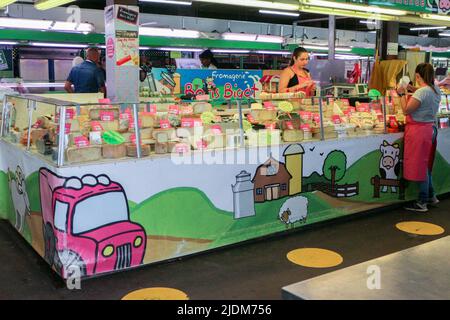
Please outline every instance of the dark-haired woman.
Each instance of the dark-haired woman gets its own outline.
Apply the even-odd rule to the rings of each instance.
[[[302,91],[308,97],[313,95],[315,88],[315,84],[310,75],[307,69],[305,68],[309,61],[309,54],[306,49],[299,47],[295,49],[292,55],[290,66],[284,69],[280,77],[279,88],[279,92],[281,93]]]
[[[434,68],[428,63],[421,63],[416,67],[415,74],[416,82],[419,88],[415,88],[414,92],[410,99],[407,99],[404,90],[400,89],[398,93],[401,98],[401,104],[403,112],[407,117],[404,139],[404,171],[403,175],[406,180],[419,182],[420,190],[419,199],[404,209],[420,212],[428,212],[428,205],[436,205],[439,201],[436,196],[433,186],[431,174],[436,150],[437,140],[436,115],[438,111],[441,97],[440,89],[434,83]]]

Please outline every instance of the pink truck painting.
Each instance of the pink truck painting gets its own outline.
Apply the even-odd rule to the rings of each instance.
[[[41,168],[39,172],[40,196],[43,221],[43,231],[45,247],[45,259],[64,279],[77,267],[82,276],[89,276],[137,266],[142,264],[146,246],[146,233],[142,226],[130,221],[128,202],[124,189],[119,183],[113,182],[105,175],[85,175],[80,179],[76,177],[64,178],[57,175],[45,168]]]

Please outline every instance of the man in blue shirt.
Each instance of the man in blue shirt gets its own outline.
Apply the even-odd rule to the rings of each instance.
[[[86,60],[82,63],[72,68],[70,72],[69,76],[65,84],[65,90],[69,93],[96,93],[100,92],[104,93],[106,92],[105,83],[105,79],[101,69],[97,65],[100,55],[98,49],[94,48],[89,48],[87,51]]]

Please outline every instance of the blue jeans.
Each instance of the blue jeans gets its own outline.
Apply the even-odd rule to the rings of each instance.
[[[427,176],[426,180],[419,183],[419,188],[420,190],[419,195],[419,199],[420,203],[427,203],[429,199],[436,195],[433,186],[432,179],[432,175],[431,171],[427,168]],[[434,144],[436,140],[437,136],[437,129],[434,125],[433,130],[432,143]]]

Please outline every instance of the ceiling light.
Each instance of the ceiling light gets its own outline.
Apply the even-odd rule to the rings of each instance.
[[[448,27],[444,26],[430,26],[428,27],[416,27],[409,29],[412,31],[429,30],[436,30],[445,29]]]
[[[85,44],[77,44],[59,43],[51,43],[37,42],[33,42],[29,44],[33,45],[31,46],[50,47],[54,47],[73,48],[86,48],[89,46]]]
[[[52,30],[61,31],[75,31],[85,33],[89,33],[94,31],[94,27],[92,24],[88,23],[79,23],[79,24],[72,22],[65,22],[55,21],[53,25],[52,25],[50,29]]]
[[[359,22],[362,24],[372,25],[376,25],[378,23],[374,20],[360,20]]]
[[[198,38],[200,37],[200,33],[199,31],[191,30],[177,29],[163,28],[141,27],[140,26],[139,31],[140,35],[149,36],[171,37],[182,38]]]
[[[384,14],[377,14],[366,12],[346,10],[335,9],[331,8],[326,8],[311,6],[301,6],[299,10],[303,12],[313,13],[317,14],[332,15],[348,17],[357,18],[361,18],[377,20],[386,21],[394,21],[398,20],[398,17],[391,16]]]
[[[17,45],[18,43],[19,42],[7,41],[0,41],[0,45]]]
[[[445,21],[450,21],[450,17],[446,15],[428,14],[420,14],[420,17],[426,19],[438,20]]]
[[[286,16],[299,17],[300,15],[299,13],[291,12],[276,11],[268,10],[259,10],[259,13],[263,14],[280,15]]]
[[[234,33],[228,32],[222,34],[222,38],[225,40],[240,41],[252,41],[270,43],[282,43],[284,42],[284,38],[280,36],[264,35],[254,34],[238,33]]]
[[[2,8],[7,6],[19,0],[0,0],[0,8]]]
[[[139,0],[140,2],[157,3],[166,4],[183,5],[188,6],[192,5],[192,2],[188,1],[184,1],[166,0]]]
[[[439,36],[450,37],[450,33],[439,33]]]
[[[234,54],[232,53],[239,54],[243,54],[250,53],[250,50],[236,50],[220,49],[212,49],[214,50],[210,50],[214,53],[227,53]]]
[[[75,0],[38,0],[34,5],[35,8],[39,10],[46,10],[60,6],[73,2],[75,2]]]
[[[202,52],[203,50],[204,49],[196,48],[188,48],[182,47],[184,48],[168,47],[163,47],[159,48],[154,48],[157,50],[166,51],[170,51],[187,52]]]
[[[292,53],[288,51],[270,51],[260,50],[255,52],[259,54],[263,54],[280,55],[289,55]]]
[[[0,20],[0,27],[7,28],[31,29],[49,29],[53,23],[53,21],[41,20],[25,19],[21,19],[11,18],[1,17]]]
[[[302,1],[312,6],[316,6],[328,8],[332,8],[348,10],[352,10],[371,13],[377,13],[391,15],[406,15],[408,11],[402,10],[390,9],[373,6],[368,6],[338,2],[331,1],[315,0],[306,0]]]
[[[328,51],[329,49],[330,48],[325,46],[309,45],[299,45],[306,49],[311,50],[315,50]],[[335,51],[346,52],[351,52],[352,49],[348,47],[337,47],[336,46]]]
[[[294,4],[281,3],[279,2],[252,0],[244,0],[246,1],[240,0],[194,0],[197,2],[204,2],[221,4],[228,5],[233,5],[250,7],[263,8],[279,10],[286,10],[297,11],[299,7],[298,5]]]

